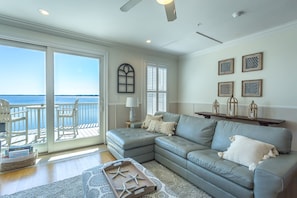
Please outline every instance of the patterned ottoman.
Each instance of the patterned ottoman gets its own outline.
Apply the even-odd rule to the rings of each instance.
[[[115,196],[102,170],[102,168],[114,162],[111,162],[83,171],[82,175],[82,179],[84,195],[85,198],[115,198]],[[157,187],[157,191],[153,192],[155,193],[148,194],[142,197],[149,198],[175,198],[177,197],[174,192],[167,188],[165,184],[163,183],[148,170],[140,164],[134,160],[130,158],[124,158],[126,159],[116,160],[118,161],[129,160],[150,179]]]

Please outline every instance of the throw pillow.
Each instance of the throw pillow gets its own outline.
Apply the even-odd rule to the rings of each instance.
[[[162,120],[162,115],[158,115],[156,116],[150,115],[149,114],[147,115],[146,116],[145,120],[144,120],[142,125],[141,128],[148,128],[151,121],[154,120],[158,120],[158,121]]]
[[[248,167],[250,169],[249,170],[253,171],[259,163],[264,162],[262,161],[271,157],[275,157],[279,154],[274,145],[273,145],[263,142],[245,137],[245,136],[236,135],[229,138],[231,141],[230,147],[224,152],[218,152],[219,157],[235,162]]]
[[[174,135],[175,128],[176,124],[175,122],[162,122],[161,127],[160,125],[160,130],[159,132],[167,135],[170,136]]]
[[[148,129],[147,127],[147,131],[154,132],[159,132],[160,131],[160,127],[162,123],[162,121],[156,120],[151,120]]]
[[[172,136],[174,133],[176,123],[174,122],[165,122],[157,120],[151,120],[151,121],[148,128],[147,127],[147,131],[154,132],[162,133],[168,135],[168,136]]]

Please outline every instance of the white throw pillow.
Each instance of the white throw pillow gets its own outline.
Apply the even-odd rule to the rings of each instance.
[[[165,134],[169,136],[172,136],[174,133],[176,123],[174,122],[165,122],[157,120],[151,120],[148,129],[147,127],[147,131],[153,132],[157,132]]]
[[[148,128],[150,124],[151,121],[154,120],[158,120],[158,121],[162,120],[162,115],[159,115],[155,116],[147,114],[145,120],[144,120],[142,125],[141,128]]]
[[[162,123],[162,121],[156,120],[151,120],[148,129],[147,127],[147,131],[154,132],[159,132],[160,131],[160,127]]]
[[[218,155],[222,158],[238,163],[245,166],[249,167],[249,170],[253,171],[259,163],[264,162],[262,161],[271,157],[275,157],[279,154],[274,145],[273,145],[256,140],[245,137],[245,136],[236,135],[231,137],[230,136],[231,143],[229,148],[224,152],[218,152]]]
[[[175,128],[176,124],[175,122],[162,122],[161,127],[160,125],[160,130],[159,132],[167,135],[170,136],[174,135]]]

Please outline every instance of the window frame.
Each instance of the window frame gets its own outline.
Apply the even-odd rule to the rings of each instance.
[[[147,114],[153,114],[159,111],[167,111],[168,109],[168,67],[164,64],[158,64],[150,62],[146,62],[146,70],[145,77],[146,81],[145,86],[145,110]],[[156,86],[155,90],[149,90],[148,87],[148,71],[149,67],[155,68],[156,70],[155,78],[157,83],[154,85]],[[156,102],[155,100],[155,102],[156,108],[152,110],[152,112],[148,110],[149,105],[148,104],[148,94],[150,93],[155,93]],[[166,73],[165,86],[165,90],[160,90],[160,86],[159,88],[160,82],[160,70],[158,69],[165,69]],[[160,99],[159,95],[161,94],[165,94],[165,109],[160,110],[160,104],[159,106]]]
[[[74,49],[74,48],[64,44],[63,43],[58,46],[46,44],[48,43],[39,43],[34,41],[30,41],[22,42],[17,40],[10,40],[4,39],[0,37],[0,45],[11,47],[21,48],[41,51],[45,53],[45,72],[44,76],[45,80],[45,89],[46,117],[46,125],[47,141],[46,143],[34,144],[34,147],[40,152],[49,152],[47,153],[56,152],[61,150],[65,150],[64,141],[60,142],[54,142],[54,110],[55,112],[54,103],[54,68],[53,70],[54,62],[54,54],[55,52],[72,54],[73,55],[83,56],[95,58],[98,58],[100,62],[100,73],[99,71],[100,79],[100,84],[103,86],[100,86],[100,105],[102,105],[100,111],[100,117],[101,119],[99,125],[101,127],[100,132],[101,131],[99,138],[92,138],[77,139],[70,142],[67,146],[71,146],[65,149],[79,148],[96,144],[104,143],[105,139],[105,135],[104,131],[108,128],[108,103],[108,94],[107,90],[108,86],[108,71],[107,67],[108,63],[108,55],[107,51],[90,48],[80,48]],[[79,143],[75,143],[76,140],[80,141]]]

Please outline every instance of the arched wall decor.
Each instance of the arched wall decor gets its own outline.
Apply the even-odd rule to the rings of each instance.
[[[118,79],[117,77],[118,84],[117,82],[118,86],[117,89],[118,93],[134,93],[135,91],[135,73],[134,69],[131,65],[127,63],[122,63],[118,68]]]

